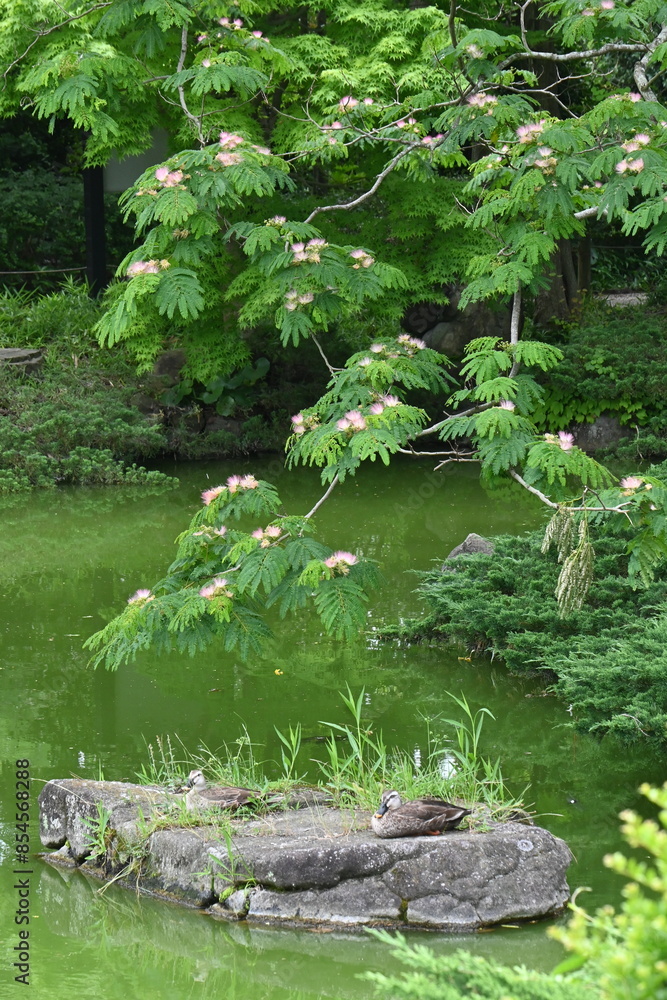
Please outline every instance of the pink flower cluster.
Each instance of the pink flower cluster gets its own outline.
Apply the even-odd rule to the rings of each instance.
[[[467,102],[470,106],[482,108],[492,106],[497,104],[498,100],[494,95],[488,94],[482,91],[468,97]]]
[[[307,243],[299,242],[291,244],[290,248],[293,253],[292,263],[297,264],[304,262],[320,263],[320,252],[328,246],[326,239],[310,239]]]
[[[633,138],[633,139],[622,144],[621,147],[626,153],[637,151],[644,146],[649,144],[651,140],[650,135],[643,133],[638,133]]]
[[[435,143],[437,143],[444,138],[443,134],[438,133],[434,136],[426,136],[421,140],[424,145],[430,146]]]
[[[349,572],[349,568],[357,563],[357,557],[349,552],[340,550],[335,552],[324,561],[324,565],[330,569],[336,570],[341,574],[346,576]]]
[[[226,485],[231,495],[240,490],[253,489],[257,488],[259,484],[255,477],[251,474],[242,477],[236,476],[227,477]]]
[[[473,58],[484,58],[484,52],[477,44],[473,43],[466,47],[466,52]]]
[[[300,435],[319,426],[319,422],[316,415],[312,414],[304,417],[303,413],[298,413],[291,418],[293,434]]]
[[[170,171],[169,168],[163,166],[156,169],[155,172],[155,177],[160,183],[162,187],[174,187],[179,185],[183,179],[183,172],[179,170]]]
[[[285,224],[287,220],[285,216],[279,216],[277,215],[267,220],[265,224],[279,228]]]
[[[356,249],[350,253],[350,257],[354,259],[353,269],[358,269],[361,267],[367,268],[373,265],[376,262],[372,256],[362,249]]]
[[[537,149],[541,157],[534,160],[534,165],[543,170],[545,174],[550,174],[554,172],[554,169],[558,162],[556,158],[551,155],[553,151],[548,146],[542,146]]]
[[[630,160],[623,159],[616,164],[615,171],[620,174],[623,174],[627,172],[638,173],[642,171],[644,167],[644,162],[643,158],[638,158]]]
[[[243,27],[243,21],[239,18],[233,20],[227,17],[221,17],[218,22],[222,26],[235,30],[239,29]]]
[[[411,116],[406,119],[401,119],[396,122],[396,126],[399,128],[405,128],[409,126],[413,126],[417,124],[417,120]]]
[[[139,589],[127,599],[127,604],[140,603],[138,602],[144,603],[155,599],[150,589]]]
[[[285,308],[289,311],[293,311],[297,309],[298,305],[310,304],[314,299],[314,294],[311,292],[300,293],[294,289],[290,289],[285,296]]]
[[[409,353],[414,353],[409,348],[419,349],[417,350],[425,349],[427,345],[424,341],[418,338],[414,338],[406,334],[401,334],[397,339],[399,344],[400,344],[407,348]]]
[[[210,528],[212,527],[203,528],[197,531],[193,532],[193,537],[204,537],[207,542],[213,541],[213,536],[216,536],[220,538],[225,536],[227,532],[227,528],[224,525],[217,528]]]
[[[339,110],[343,111],[347,111],[352,109],[358,105],[359,101],[351,96],[348,95],[341,98],[338,104]]]
[[[227,589],[228,582],[226,578],[222,577],[215,577],[210,584],[204,586],[199,591],[200,596],[210,600],[219,596],[224,596],[230,598],[233,596],[231,591]]]
[[[245,140],[242,136],[234,133],[230,133],[223,130],[221,131],[219,136],[220,146],[224,149],[233,149],[237,146],[243,144]]]
[[[161,270],[165,270],[170,267],[170,263],[167,259],[163,260],[135,261],[129,265],[126,272],[129,277],[134,277],[138,275],[151,274],[157,274]]]
[[[516,131],[516,135],[521,143],[529,143],[533,141],[543,132],[546,121],[547,120],[543,119],[538,122],[519,126]]]
[[[556,444],[564,451],[572,450],[574,446],[574,434],[567,432],[559,431],[557,435],[549,433],[545,433],[544,437],[545,441],[551,444]]]
[[[247,475],[242,477],[236,476],[232,476],[227,479],[226,484],[217,486],[202,492],[201,497],[204,505],[208,506],[219,496],[227,490],[231,495],[240,489],[252,489],[257,488],[259,484],[253,475]],[[227,529],[219,530],[216,533],[223,535]]]
[[[644,482],[642,478],[634,476],[629,476],[622,479],[621,478],[620,485],[625,491],[632,492],[642,486]]]
[[[355,433],[366,429],[367,425],[364,417],[359,410],[352,410],[347,412],[343,418],[339,419],[336,423],[337,428],[342,431],[351,430]]]
[[[241,154],[234,152],[221,152],[215,155],[215,160],[221,163],[226,167],[239,164],[243,161],[243,157]]]
[[[499,407],[505,410],[511,411],[515,411],[515,403],[509,400],[503,400],[499,403]]]
[[[265,548],[270,546],[272,541],[280,537],[281,533],[280,527],[276,525],[268,525],[265,529],[259,528],[252,532],[252,537],[256,539],[260,540],[260,547]]]

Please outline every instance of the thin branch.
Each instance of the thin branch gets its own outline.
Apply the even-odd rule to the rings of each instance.
[[[24,59],[33,46],[42,38],[68,24],[83,18],[95,11],[112,5],[111,2],[102,2],[91,7],[79,14],[71,16],[65,20],[45,30],[40,30],[35,38],[27,47],[24,52],[11,63],[9,65],[3,74],[5,81],[11,69]]]
[[[475,462],[475,463],[479,462],[479,458],[467,458],[463,457],[459,458],[448,458],[443,461],[439,463],[434,467],[434,471],[438,471],[442,468],[448,464],[452,462],[466,462],[470,463]]]
[[[377,176],[375,181],[369,190],[355,199],[347,203],[317,207],[311,213],[305,220],[305,224],[309,224],[318,213],[334,210],[348,210],[356,207],[364,202],[374,194],[388,175],[408,153],[421,144],[420,142],[410,144],[401,150]]]
[[[570,506],[567,509],[575,513],[590,513],[594,512],[607,513],[618,513],[630,518],[627,510],[628,502],[626,501],[612,507],[609,507],[603,504],[599,506]],[[527,483],[516,470],[510,469],[508,474],[520,485],[538,498],[542,502],[552,509],[558,509],[561,505],[550,500],[547,496],[537,489]]]
[[[179,84],[178,89],[179,99],[181,107],[188,120],[193,123],[196,129],[199,142],[202,147],[205,143],[201,122],[197,117],[190,112],[185,99],[184,87]],[[179,73],[183,70],[188,48],[188,25],[184,25],[182,29],[181,40],[181,49],[176,72]]]
[[[509,472],[512,478],[528,491],[540,499],[545,504],[554,510],[559,508],[559,504],[553,502],[543,493],[527,483],[525,481],[514,469],[510,469]]]
[[[497,405],[495,402],[485,402],[474,406],[464,411],[448,415],[443,419],[431,426],[423,429],[416,434],[415,438],[425,436],[436,432],[442,428],[446,423],[453,419],[471,416]]]
[[[311,518],[332,493],[339,480],[338,474],[337,473],[326,491],[313,507],[304,517],[305,520]]]
[[[451,460],[472,460],[473,452],[458,452],[457,450],[441,451],[417,451],[411,448],[403,448],[399,447],[397,451],[411,457],[441,457],[446,456],[451,458]]]
[[[453,48],[456,48],[457,44],[455,25],[455,20],[457,5],[456,0],[450,0],[450,7],[448,21],[448,25],[451,43]]]
[[[528,48],[523,52],[516,52],[498,65],[498,70],[501,71],[509,66],[516,59],[533,58],[551,62],[566,62],[592,58],[614,52],[646,52],[650,43],[638,42],[636,43],[608,43],[596,49],[585,50],[562,53],[535,51]]]
[[[607,214],[607,209],[603,209],[601,214],[599,206],[592,206],[574,213],[573,214],[574,219],[583,219],[595,216]]]
[[[661,30],[654,40],[649,44],[643,57],[635,64],[633,74],[638,89],[644,99],[651,101],[657,101],[657,98],[650,85],[647,75],[647,67],[650,57],[657,47],[667,41],[667,25],[663,25]]]
[[[331,365],[318,340],[316,336],[311,332],[310,336],[317,348],[322,358],[332,377],[336,376],[336,373],[343,369],[336,369]]]
[[[512,307],[510,329],[510,343],[514,345],[518,344],[519,338],[519,332],[521,311],[522,295],[521,284],[514,293]]]

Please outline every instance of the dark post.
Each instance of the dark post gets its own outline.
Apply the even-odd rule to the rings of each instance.
[[[104,205],[104,168],[100,166],[83,168],[84,202],[84,214],[86,241],[86,269],[92,297],[97,297],[107,285],[106,266],[106,251]]]

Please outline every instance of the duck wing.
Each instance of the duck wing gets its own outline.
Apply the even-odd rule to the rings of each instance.
[[[407,803],[401,809],[406,809],[424,831],[436,833],[445,830],[455,829],[465,816],[469,815],[471,810],[448,803],[443,800],[431,799],[422,799]]]

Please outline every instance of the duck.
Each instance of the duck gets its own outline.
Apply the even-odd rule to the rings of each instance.
[[[374,832],[379,838],[390,838],[425,835],[438,835],[447,830],[454,830],[465,817],[473,811],[436,798],[425,798],[402,802],[399,793],[395,790],[384,791],[378,811],[371,817],[371,825]]]
[[[250,789],[231,786],[208,787],[206,780],[201,770],[193,769],[189,774],[186,784],[187,792],[185,797],[187,811],[195,811],[214,808],[231,810],[236,809],[248,804],[256,803],[260,797],[257,792]]]

